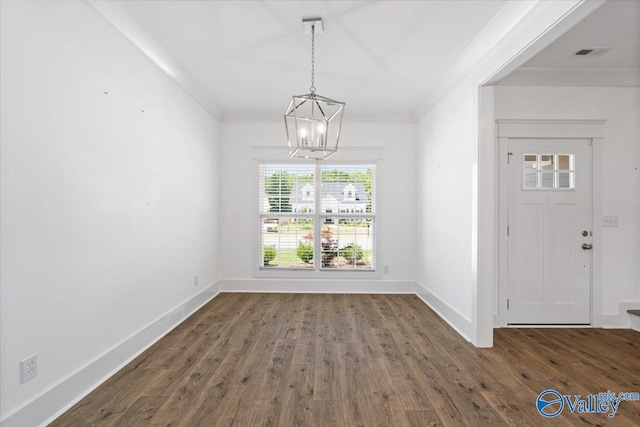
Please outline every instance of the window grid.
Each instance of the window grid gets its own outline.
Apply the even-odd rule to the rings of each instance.
[[[375,165],[369,164],[334,165],[286,164],[260,164],[260,241],[261,245],[259,265],[261,269],[292,269],[375,271]]]
[[[314,222],[313,217],[296,217],[286,216],[284,217],[262,217],[262,227],[261,238],[262,246],[260,266],[264,268],[307,269],[313,269],[313,254],[314,242],[313,236]]]
[[[566,190],[575,189],[575,154],[523,154],[523,179],[522,184],[523,190]]]
[[[375,224],[374,217],[332,217],[321,215],[322,224],[326,224],[326,220],[333,220],[330,225],[323,225],[321,229],[321,236],[322,270],[352,270],[375,269]]]
[[[263,164],[260,168],[260,186],[261,190],[260,213],[313,213],[315,209],[314,185],[315,173],[315,166],[308,164]],[[293,209],[294,205],[297,209]]]

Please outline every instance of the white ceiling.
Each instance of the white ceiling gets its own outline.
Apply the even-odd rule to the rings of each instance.
[[[302,17],[323,17],[325,32],[316,36],[316,88],[320,95],[346,102],[347,116],[373,117],[377,120],[413,121],[470,70],[537,2],[532,0],[379,1],[268,1],[84,0],[95,10],[157,64],[210,112],[220,119],[227,121],[280,117],[292,95],[307,93],[310,85],[310,36],[303,32]],[[611,0],[497,84],[617,86],[640,86],[640,0]],[[574,56],[577,50],[590,47],[613,47],[611,51],[599,56]]]
[[[503,85],[570,85],[593,86],[640,86],[640,0],[614,0],[606,3],[499,83]],[[598,55],[578,56],[574,53],[584,48],[613,48],[605,53]]]
[[[391,114],[413,116],[443,82],[492,20],[503,11],[508,2],[504,0],[462,1],[144,1],[130,0],[117,2],[147,35],[151,37],[193,83],[203,104],[217,104],[223,116],[252,113],[283,113],[291,95],[307,93],[310,86],[310,36],[303,33],[302,17],[323,17],[325,32],[316,36],[316,80],[317,94],[347,102],[347,111],[362,114]]]

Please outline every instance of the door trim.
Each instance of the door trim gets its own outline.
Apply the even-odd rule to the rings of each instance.
[[[508,181],[507,144],[509,139],[523,138],[532,139],[538,138],[579,139],[592,139],[592,214],[593,242],[590,315],[591,326],[598,327],[602,325],[601,312],[601,260],[602,234],[601,219],[603,214],[602,209],[602,192],[601,188],[602,176],[602,146],[604,142],[604,128],[605,120],[586,120],[510,119],[508,120],[496,120],[498,176],[498,222],[497,239],[498,277],[495,302],[497,306],[494,310],[494,327],[508,327],[506,310],[507,304],[507,288],[508,280],[507,261],[508,257],[507,224],[507,217],[508,207],[507,203]]]

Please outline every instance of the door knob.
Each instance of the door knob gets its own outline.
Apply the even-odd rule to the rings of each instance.
[[[582,249],[585,250],[591,250],[593,246],[594,245],[590,244],[585,243],[583,244],[582,245]]]

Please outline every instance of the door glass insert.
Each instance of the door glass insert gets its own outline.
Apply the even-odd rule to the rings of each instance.
[[[555,167],[554,160],[554,156],[552,155],[541,155],[540,158],[540,165],[542,170],[554,170],[554,165]]]
[[[538,176],[537,172],[532,172],[534,173],[525,173],[524,178],[524,188],[528,188],[528,189],[532,188],[536,188],[538,187],[537,180],[537,176]]]
[[[554,173],[552,172],[542,172],[541,177],[541,187],[550,189],[554,188]]]
[[[535,155],[525,155],[524,158],[524,166],[525,171],[536,170],[537,170],[538,166],[537,165],[537,156]]]
[[[572,164],[573,162],[573,156],[571,155],[558,155],[558,160],[559,170],[572,170],[573,168]]]
[[[559,172],[559,180],[558,187],[561,188],[573,188],[571,184],[571,176],[572,176],[570,172]]]
[[[523,189],[529,190],[538,189],[546,190],[571,189],[575,188],[575,154],[524,154],[522,167],[523,175]]]

